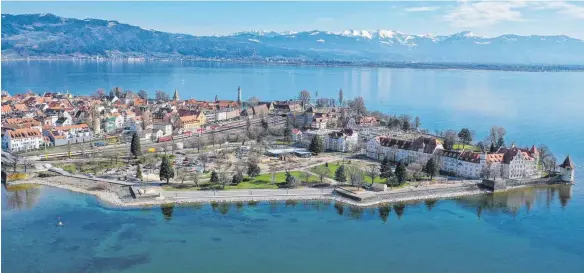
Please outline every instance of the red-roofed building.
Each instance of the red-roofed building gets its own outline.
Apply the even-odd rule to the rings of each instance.
[[[3,148],[9,151],[13,152],[17,152],[34,150],[39,148],[43,142],[43,137],[41,133],[37,129],[27,128],[22,129],[11,129],[5,130],[4,135],[2,139],[2,144]]]

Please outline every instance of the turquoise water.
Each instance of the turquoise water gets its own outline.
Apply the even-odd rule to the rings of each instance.
[[[504,194],[392,206],[387,209],[373,208],[361,209],[324,202],[270,203],[232,205],[219,204],[215,209],[211,205],[165,208],[155,207],[136,210],[112,210],[99,205],[95,198],[54,188],[29,189],[28,193],[2,190],[2,272],[493,272],[581,272],[584,267],[584,216],[582,197],[573,195],[571,186],[527,190]],[[59,216],[65,226],[56,227]]]
[[[378,209],[361,210],[344,207],[341,216],[334,204],[312,203],[307,204],[261,203],[256,206],[210,206],[117,210],[103,207],[92,197],[51,188],[29,189],[25,191],[2,191],[2,272],[373,272],[581,272],[584,267],[584,189],[577,183],[572,187],[533,189],[507,194],[440,201],[433,205],[424,203],[392,206],[387,221],[383,221]],[[522,145],[546,143],[561,161],[569,153],[577,165],[577,182],[583,174],[584,148],[583,73],[538,73],[483,71],[300,67],[197,63],[49,62],[2,62],[2,89],[14,94],[30,89],[36,92],[69,90],[75,94],[88,94],[99,88],[119,86],[136,91],[140,89],[173,91],[177,87],[182,98],[212,99],[216,94],[222,99],[235,99],[237,86],[242,86],[245,98],[254,95],[266,100],[295,97],[301,89],[318,90],[321,97],[336,97],[339,88],[343,88],[346,98],[361,94],[369,108],[391,113],[418,115],[428,129],[471,127],[481,139],[492,125],[503,125],[508,131],[507,142]],[[58,217],[66,224],[62,227],[55,227]]]

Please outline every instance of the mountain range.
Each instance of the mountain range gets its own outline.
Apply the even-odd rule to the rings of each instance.
[[[52,14],[24,14],[20,15],[2,14],[2,59],[45,58],[153,58],[208,60],[229,60],[297,62],[436,63],[523,64],[565,65],[584,64],[584,41],[566,36],[531,36],[505,35],[489,38],[475,35],[471,32],[463,32],[450,35],[416,35],[387,30],[348,30],[340,32],[316,31],[288,32],[270,32],[258,31],[242,32],[224,36],[198,36],[149,30],[111,20],[63,18]]]

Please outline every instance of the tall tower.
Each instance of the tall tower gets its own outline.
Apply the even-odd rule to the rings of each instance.
[[[174,92],[173,99],[174,101],[178,101],[179,99],[178,91],[176,88]]]
[[[561,165],[559,165],[560,169],[561,180],[564,182],[573,182],[574,180],[574,171],[575,167],[570,157],[569,154]]]
[[[92,126],[93,131],[94,135],[99,135],[101,131],[101,114],[97,106],[95,105],[93,105],[91,110]]]
[[[242,95],[240,86],[238,86],[237,93],[237,101],[240,106],[242,103]]]

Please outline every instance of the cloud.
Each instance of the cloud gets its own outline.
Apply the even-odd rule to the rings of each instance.
[[[438,10],[440,8],[437,6],[420,6],[422,7],[417,7],[405,8],[404,11],[409,12],[426,12]]]
[[[547,9],[556,11],[558,14],[568,16],[577,19],[584,19],[584,6],[580,5],[577,5],[573,3],[569,3],[561,1],[553,1],[551,2],[538,2],[538,9]]]
[[[481,27],[488,26],[507,21],[516,22],[524,20],[523,15],[520,10],[526,6],[526,2],[522,1],[494,2],[481,1],[471,3],[464,1],[444,16],[444,19],[449,22],[454,26],[461,27]]]
[[[503,22],[518,22],[527,20],[525,14],[521,12],[527,9],[546,10],[554,12],[561,16],[566,16],[577,19],[584,19],[584,5],[560,1],[536,1],[513,0],[509,1],[498,2],[484,1],[460,1],[458,6],[447,13],[444,17],[445,20],[451,23],[451,25],[458,27],[483,27],[492,25]]]

